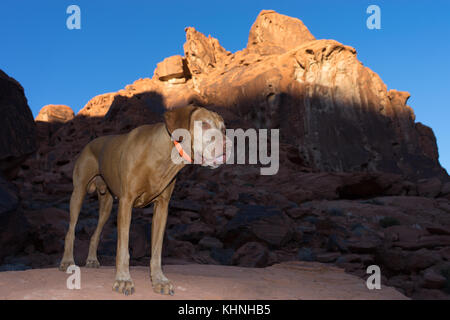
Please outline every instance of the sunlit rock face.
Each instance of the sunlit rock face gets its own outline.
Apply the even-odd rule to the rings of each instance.
[[[223,48],[216,38],[202,34],[193,27],[186,27],[186,41],[183,46],[184,56],[177,55],[169,57],[157,64],[152,78],[139,79],[118,92],[98,95],[86,104],[72,121],[54,134],[54,141],[74,140],[81,146],[96,136],[111,133],[125,132],[139,125],[159,121],[163,112],[168,109],[194,103],[213,109],[223,116],[229,127],[280,129],[281,143],[291,144],[303,165],[322,171],[351,172],[387,172],[401,174],[411,179],[439,176],[446,179],[447,175],[438,162],[438,152],[435,137],[432,130],[423,124],[415,122],[414,112],[407,104],[410,93],[394,90],[389,90],[378,75],[359,61],[355,49],[333,40],[316,39],[302,21],[266,9],[260,13],[250,30],[247,47],[240,51],[232,53]]]

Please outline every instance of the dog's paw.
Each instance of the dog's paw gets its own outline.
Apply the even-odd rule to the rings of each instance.
[[[174,288],[172,284],[169,280],[166,279],[162,280],[156,279],[152,279],[152,283],[153,291],[156,293],[170,295],[174,295]]]
[[[89,268],[99,268],[100,266],[100,264],[98,260],[87,260],[86,263],[86,267]]]
[[[75,265],[75,262],[73,261],[61,261],[59,268],[60,271],[64,271],[65,272],[68,268],[71,265]]]
[[[128,296],[128,295],[132,295],[135,292],[134,285],[133,281],[131,279],[129,280],[116,280],[114,283],[112,290],[118,292],[118,293],[122,293]]]

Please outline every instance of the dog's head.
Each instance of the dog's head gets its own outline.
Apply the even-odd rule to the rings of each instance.
[[[227,142],[224,122],[221,116],[216,113],[200,107],[190,105],[185,107],[171,109],[164,114],[167,129],[175,143],[180,142],[184,152],[192,158],[192,162],[213,168],[216,168],[226,161],[226,148]]]

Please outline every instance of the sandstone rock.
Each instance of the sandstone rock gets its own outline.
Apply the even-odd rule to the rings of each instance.
[[[231,219],[222,231],[222,238],[224,242],[235,248],[239,248],[244,243],[254,240],[259,240],[264,242],[273,247],[279,247],[287,243],[292,237],[294,232],[291,220],[283,213],[278,209],[254,205],[241,206],[239,212]]]
[[[299,249],[297,255],[299,260],[302,261],[315,261],[316,259],[316,255],[311,248],[304,247]]]
[[[187,241],[181,241],[169,238],[164,241],[164,245],[166,249],[167,250],[163,250],[163,254],[165,257],[169,256],[177,258],[181,258],[185,259],[190,260],[195,250],[195,248],[193,244]]]
[[[404,251],[398,248],[392,249],[384,249],[377,252],[377,259],[384,265],[388,268],[395,271],[416,271],[425,269],[431,266],[440,260],[438,254],[434,252],[430,251],[426,249],[422,249],[415,251]]]
[[[329,263],[333,262],[341,256],[341,254],[337,252],[327,252],[329,253],[325,253],[317,254],[316,259],[319,262],[325,263]]]
[[[442,183],[439,178],[433,178],[431,179],[423,179],[418,181],[418,185],[417,186],[418,190],[418,194],[421,196],[433,198],[437,197],[441,191]]]
[[[422,285],[424,288],[433,289],[439,289],[444,287],[446,283],[446,278],[432,269],[428,269],[424,271],[423,275],[424,281]]]
[[[268,260],[268,251],[267,247],[258,242],[248,242],[239,248],[234,254],[232,258],[232,264],[245,267],[266,267]]]
[[[431,233],[431,234],[444,235],[450,235],[450,226],[436,225],[426,226],[427,231]]]
[[[384,233],[386,238],[392,241],[418,242],[417,241],[423,236],[427,234],[427,232],[426,231],[409,226],[400,225],[398,226],[393,226],[386,228]]]
[[[259,14],[256,20],[250,30],[247,47],[249,49],[253,49],[258,46],[265,48],[268,47],[274,47],[278,48],[277,53],[285,52],[309,41],[315,40],[315,37],[311,34],[306,26],[298,19],[279,14],[272,10],[262,10]]]
[[[137,259],[142,257],[151,255],[151,224],[142,219],[136,219],[132,223],[130,229],[130,239],[129,243],[130,251],[130,257]]]
[[[44,143],[48,144],[56,142],[51,138],[64,124],[74,119],[74,114],[73,110],[69,107],[64,105],[47,105],[42,108],[38,114],[35,119],[37,131],[37,137],[41,145]]]
[[[212,248],[211,252],[210,254],[212,258],[218,262],[223,265],[231,265],[232,263],[232,259],[235,251],[233,249],[229,248]]]
[[[0,265],[6,256],[14,254],[23,250],[27,237],[27,223],[21,210],[17,210],[19,205],[19,201],[17,193],[17,188],[13,185],[5,180],[0,176],[0,242],[1,246],[0,255]]]
[[[116,93],[108,93],[102,94],[97,96],[93,98],[79,111],[77,115],[85,117],[101,117],[105,116],[114,100]]]
[[[412,299],[417,300],[448,300],[448,295],[445,294],[442,290],[432,289],[428,289],[424,288],[417,291],[411,296]]]
[[[25,212],[25,216],[28,226],[28,232],[33,244],[38,250],[47,254],[60,253],[64,247],[64,239],[67,231],[69,220],[69,214],[67,211],[52,207],[43,209],[30,211]],[[94,219],[94,229],[96,222]]]
[[[442,188],[441,192],[444,197],[447,196],[447,197],[450,201],[450,182],[445,183],[442,187]]]
[[[186,36],[186,42],[184,45],[184,50],[188,65],[189,71],[194,74],[207,73],[213,68],[214,68],[219,60],[230,54],[219,44],[218,40],[209,36],[208,38],[204,35],[196,30],[192,27],[185,28]]]
[[[380,241],[379,240],[369,239],[359,239],[361,240],[355,239],[349,239],[348,242],[348,248],[351,252],[358,253],[374,253],[379,245],[380,245]]]
[[[392,90],[388,92],[385,85],[376,73],[365,67],[357,60],[355,49],[331,40],[314,40],[298,43],[288,40],[296,46],[285,52],[254,58],[255,53],[245,49],[227,57],[219,64],[213,49],[197,31],[188,31],[187,44],[191,43],[191,38],[201,39],[201,59],[191,58],[187,52],[188,66],[192,70],[194,87],[207,105],[224,107],[217,111],[226,109],[227,119],[257,128],[279,128],[282,142],[294,141],[304,165],[326,171],[379,171],[404,174],[413,178],[446,175],[435,157],[430,159],[431,153],[424,150],[419,138],[421,134],[415,125],[415,118],[411,108],[406,105],[408,93]],[[266,14],[262,14],[257,26],[270,26],[255,29],[261,30],[270,35],[269,29],[277,26],[268,22]],[[283,20],[277,13],[270,12],[270,19]]]
[[[428,236],[422,236],[419,240],[415,241],[399,241],[394,243],[393,245],[400,248],[408,250],[415,250],[425,248],[432,248],[444,246],[450,246],[450,235],[430,235]]]
[[[0,69],[0,150],[0,171],[9,176],[14,176],[14,172],[18,165],[25,160],[27,156],[35,151],[37,147],[36,140],[36,128],[31,111],[28,105],[23,88],[16,80],[10,77]]]
[[[10,214],[16,210],[18,206],[19,201],[17,193],[17,188],[11,183],[7,181],[0,175],[0,219]]]
[[[36,115],[35,121],[38,122],[63,123],[68,122],[74,118],[74,114],[73,110],[69,107],[65,105],[47,105],[42,108],[37,116]]]
[[[223,247],[223,243],[218,239],[213,237],[208,236],[204,236],[198,243],[201,248],[209,249],[216,248],[221,248]]]
[[[190,76],[187,67],[183,58],[179,55],[175,55],[167,58],[158,64],[155,70],[154,74],[157,79],[161,81],[168,81],[172,79],[187,78]]]
[[[181,224],[176,226],[172,230],[172,232],[176,238],[181,240],[188,241],[192,241],[197,242],[205,236],[213,235],[213,228],[202,222],[198,221],[190,224],[186,225]]]
[[[444,260],[450,261],[450,246],[448,247],[442,248],[439,252],[441,256]]]

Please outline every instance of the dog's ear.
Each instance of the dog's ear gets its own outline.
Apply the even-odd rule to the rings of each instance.
[[[171,135],[174,130],[181,128],[188,130],[190,130],[191,119],[192,115],[199,107],[191,106],[193,105],[188,105],[188,106],[176,108],[167,111],[164,115],[166,126]]]

